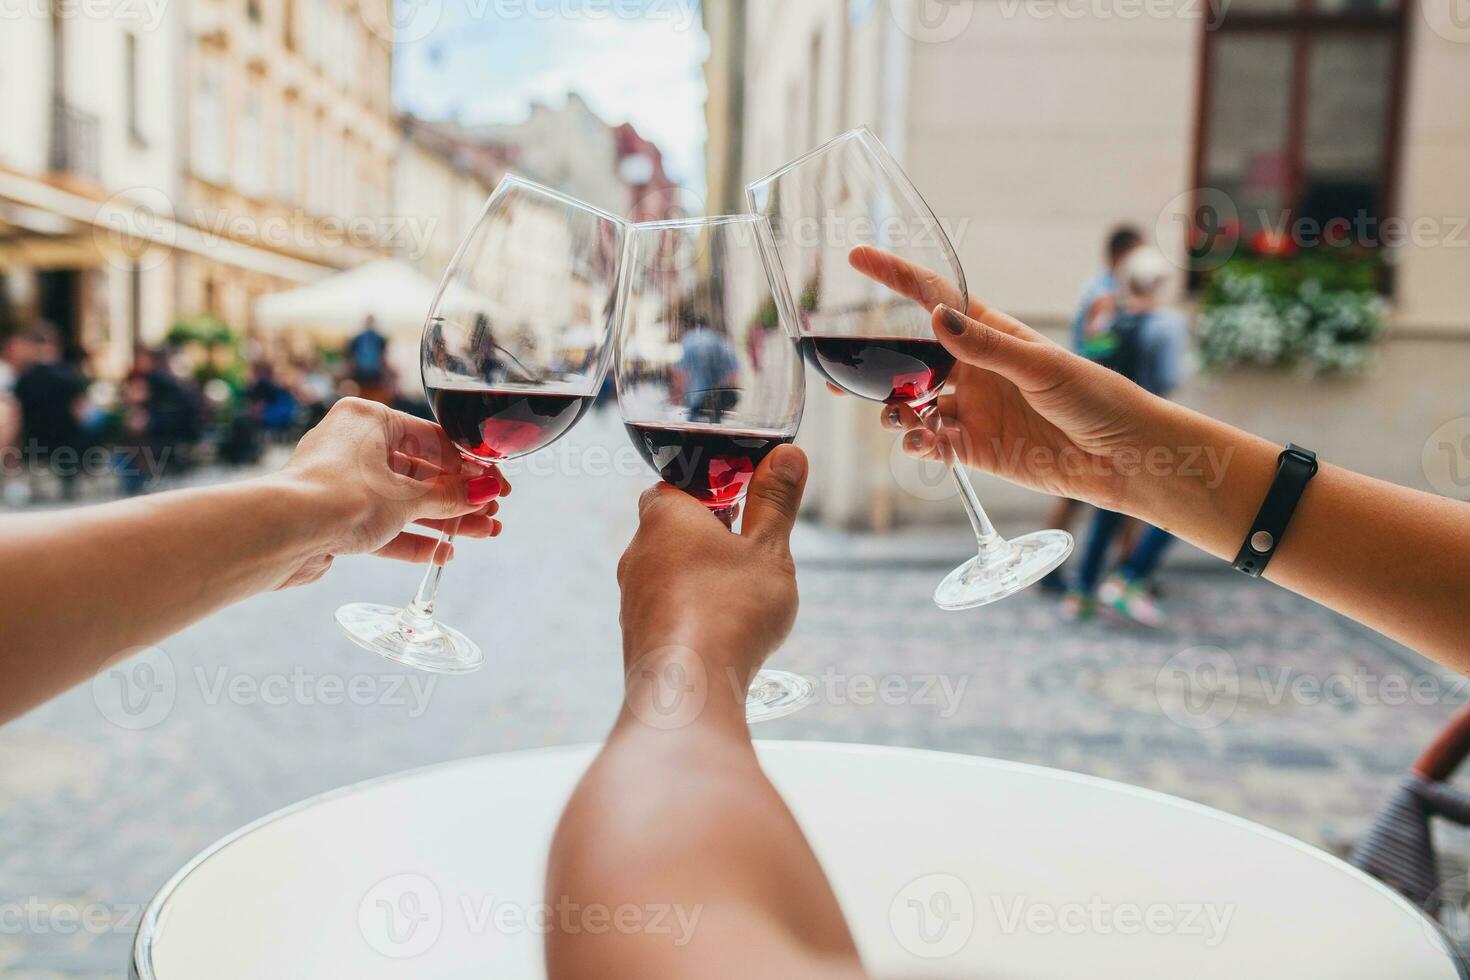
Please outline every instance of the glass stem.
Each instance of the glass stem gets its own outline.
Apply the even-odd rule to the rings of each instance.
[[[452,527],[441,532],[439,539],[436,543],[431,560],[413,600],[405,612],[405,616],[422,624],[431,624],[433,620],[435,603],[445,566],[439,559],[452,545],[458,526],[457,520]]]
[[[914,409],[920,419],[935,436],[940,453],[954,480],[964,507],[977,539],[977,549],[981,567],[1003,559],[1011,554],[1011,546],[998,532],[986,513],[951,443],[943,437],[943,423],[936,399]]]

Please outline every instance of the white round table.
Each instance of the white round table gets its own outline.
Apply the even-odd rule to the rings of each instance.
[[[1468,976],[1438,929],[1394,892],[1323,852],[1239,818],[1154,792],[1061,771],[944,753],[843,744],[768,742],[758,745],[763,765],[799,820],[831,878],[869,969],[881,977],[955,977],[1018,980],[1101,978],[1452,980]],[[555,821],[596,748],[576,747],[482,757],[387,777],[306,801],[243,829],[207,850],[178,873],[149,904],[135,943],[132,972],[140,980],[542,977],[543,874]],[[671,915],[659,928],[684,928]]]

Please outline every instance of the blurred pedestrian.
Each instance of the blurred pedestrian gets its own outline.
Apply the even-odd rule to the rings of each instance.
[[[247,412],[267,437],[281,440],[291,433],[296,426],[299,406],[295,394],[276,380],[274,367],[269,361],[261,359],[252,365],[250,382],[244,394]]]
[[[1096,360],[1105,355],[1111,343],[1105,328],[1112,323],[1119,271],[1129,255],[1143,243],[1142,233],[1133,225],[1121,224],[1114,227],[1106,237],[1104,251],[1105,265],[1083,287],[1071,324],[1071,342],[1073,351]],[[1047,526],[1069,531],[1082,506],[1076,501],[1059,497],[1048,515]],[[1066,584],[1062,571],[1058,569],[1047,576],[1041,584],[1043,589],[1055,593],[1065,592]]]
[[[20,445],[22,456],[30,467],[49,471],[59,479],[63,500],[76,499],[84,439],[79,419],[86,382],[78,370],[64,360],[61,336],[54,326],[41,321],[29,332],[30,352],[27,365],[15,380],[14,396],[20,410]]]
[[[740,366],[729,341],[723,332],[711,327],[703,317],[689,317],[693,327],[680,339],[682,354],[674,369],[675,381],[691,421],[716,423],[738,403],[739,394],[734,377]]]
[[[1152,394],[1167,398],[1182,380],[1188,335],[1185,317],[1164,303],[1163,295],[1173,272],[1168,260],[1154,248],[1141,246],[1129,255],[1119,275],[1118,310],[1108,330],[1112,339],[1111,350],[1104,363]],[[1132,621],[1157,628],[1168,618],[1148,592],[1148,585],[1173,538],[1160,528],[1149,527],[1116,571],[1100,584],[1113,540],[1126,517],[1113,511],[1097,510],[1084,550],[1076,586],[1064,599],[1064,614],[1072,619],[1090,617],[1099,602]]]
[[[361,331],[350,340],[346,349],[347,374],[360,396],[386,404],[391,400],[391,392],[387,390],[386,382],[388,373],[387,354],[388,340],[378,329],[375,317],[368,316]]]
[[[123,492],[130,495],[140,492],[163,476],[186,471],[192,463],[194,452],[202,436],[202,397],[193,384],[178,377],[164,351],[140,347],[135,353],[133,367],[124,385],[124,428],[126,439],[116,455]]]

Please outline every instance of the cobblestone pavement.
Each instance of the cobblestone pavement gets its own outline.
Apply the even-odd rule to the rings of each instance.
[[[508,532],[499,542],[465,546],[444,580],[442,614],[487,646],[488,668],[463,679],[411,674],[358,650],[336,634],[330,613],[342,601],[407,601],[417,578],[409,567],[353,558],[315,587],[257,598],[187,631],[120,673],[82,687],[0,732],[0,974],[23,977],[122,975],[138,913],[162,882],[194,853],[245,822],[310,795],[372,776],[457,757],[600,739],[615,713],[619,683],[614,564],[631,531],[636,490],[651,481],[611,418],[595,417],[537,463],[523,466],[505,510]],[[931,606],[930,590],[965,551],[963,532],[864,540],[803,526],[796,543],[803,604],[798,627],[774,664],[814,676],[821,701],[798,715],[763,727],[760,736],[920,746],[1032,762],[1101,775],[1199,800],[1339,851],[1360,834],[1413,756],[1465,698],[1460,686],[1415,655],[1279,589],[1193,563],[1169,576],[1170,629],[1152,634],[1106,623],[1062,626],[1051,601],[1033,592],[982,610],[954,615]],[[160,693],[144,703],[139,682]]]

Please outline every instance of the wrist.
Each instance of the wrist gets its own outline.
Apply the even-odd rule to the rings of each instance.
[[[344,495],[332,493],[310,480],[287,470],[248,481],[247,485],[261,500],[259,513],[271,515],[269,519],[290,530],[289,539],[297,544],[300,552],[305,555],[330,553],[334,550],[340,528],[353,522],[349,504]]]
[[[1142,448],[1143,464],[1137,477],[1127,482],[1119,510],[1187,540],[1219,558],[1233,559],[1274,476],[1280,447],[1266,440],[1178,405],[1160,401],[1164,406]]]

